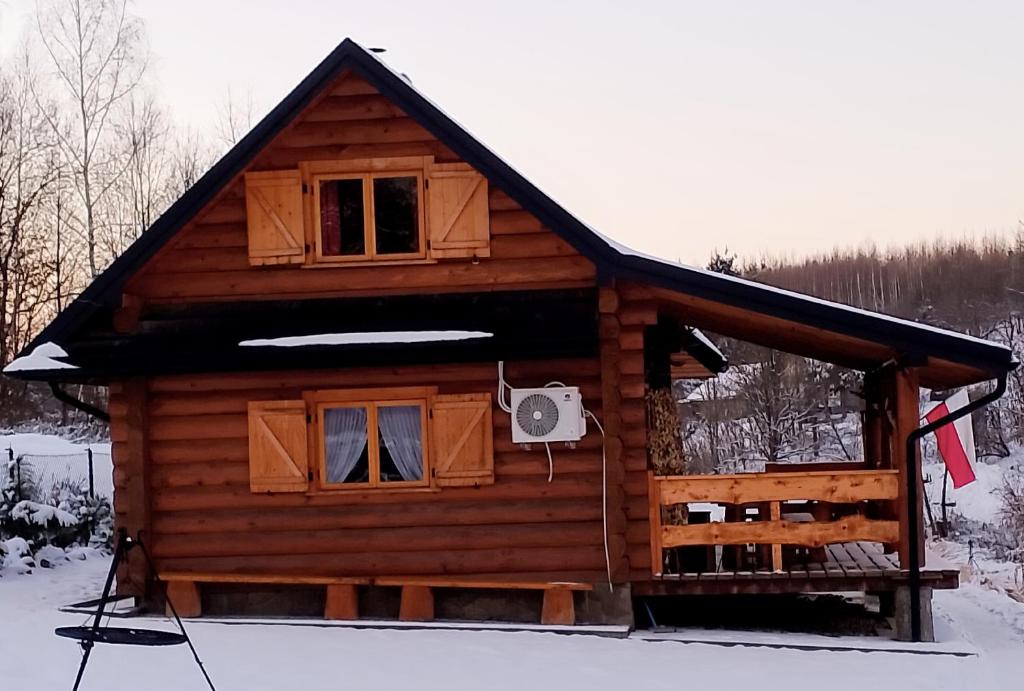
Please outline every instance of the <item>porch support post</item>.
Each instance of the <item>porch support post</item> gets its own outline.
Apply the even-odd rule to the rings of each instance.
[[[898,554],[901,569],[907,569],[911,563],[910,553],[911,543],[909,513],[911,506],[907,476],[911,469],[909,463],[915,463],[914,475],[920,480],[921,474],[920,450],[908,459],[907,440],[910,434],[919,427],[919,377],[916,368],[901,368],[894,371],[892,382],[893,407],[892,430],[889,440],[889,446],[894,468],[900,471],[898,514],[900,530],[898,548]],[[913,503],[917,514],[916,527],[919,565],[924,566],[924,523],[920,514],[924,503],[922,485],[919,480],[916,484],[916,499]]]

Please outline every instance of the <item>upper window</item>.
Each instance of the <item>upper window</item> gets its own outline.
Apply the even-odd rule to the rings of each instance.
[[[390,173],[322,175],[315,177],[318,256],[322,259],[338,261],[420,259],[425,257],[422,211],[422,175],[418,173]]]
[[[345,487],[362,486],[370,487],[425,484],[427,479],[424,448],[426,420],[426,400],[421,399],[362,402],[321,403],[318,408],[322,445],[321,479],[324,487],[341,486]]]

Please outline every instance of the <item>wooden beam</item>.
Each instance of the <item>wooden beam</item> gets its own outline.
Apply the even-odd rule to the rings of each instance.
[[[893,412],[893,422],[889,445],[894,467],[900,473],[897,512],[900,527],[898,545],[899,562],[904,569],[909,562],[909,553],[910,537],[907,508],[907,490],[906,475],[910,459],[907,458],[906,443],[909,434],[920,425],[919,398],[919,380],[917,368],[895,370],[892,380]],[[924,523],[923,516],[918,516],[918,529],[919,561],[922,568],[925,564],[924,535]],[[924,505],[923,486],[919,483],[917,489],[919,511]],[[921,456],[919,448],[916,457],[918,477],[921,477]]]
[[[359,618],[358,597],[357,586],[352,584],[333,584],[327,586],[326,591],[324,618],[334,620],[355,620]]]
[[[175,581],[166,583],[166,601],[165,606],[167,615],[172,617],[171,603],[179,616],[184,618],[199,617],[202,611],[200,594],[197,585],[194,581]]]
[[[402,587],[399,619],[403,621],[432,621],[434,617],[434,602],[433,593],[430,587],[414,585],[406,585]]]
[[[852,503],[867,500],[895,499],[898,495],[899,475],[897,471],[861,471],[844,472],[760,473],[707,476],[666,476],[654,478],[660,487],[661,503],[665,505],[693,502],[717,502],[740,504],[762,501],[782,501],[800,499],[826,501],[834,503]]]
[[[651,573],[655,576],[661,575],[663,568],[663,557],[661,511],[661,507],[664,503],[661,494],[662,485],[652,471],[648,471],[648,499],[650,530],[651,539],[650,543],[651,555]]]
[[[573,592],[564,590],[549,590],[544,593],[542,609],[541,623],[545,625],[563,625],[572,626],[576,622],[574,607]]]
[[[774,543],[771,547],[771,559],[773,571],[781,573],[783,571],[782,550],[782,545],[778,543]],[[781,503],[777,501],[773,501],[770,505],[770,518],[773,523],[781,520]]]
[[[799,523],[782,520],[758,522],[715,523],[662,527],[662,545],[666,548],[690,545],[784,544],[819,547],[829,544],[854,541],[891,542],[898,538],[899,524],[895,522],[871,520],[861,516],[849,516],[832,522],[815,522]]]

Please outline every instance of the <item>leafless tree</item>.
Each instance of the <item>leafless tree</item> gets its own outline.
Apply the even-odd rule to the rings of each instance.
[[[58,172],[51,164],[55,141],[47,120],[53,115],[42,110],[31,93],[32,76],[26,59],[22,59],[10,73],[0,71],[0,364],[9,362],[33,335],[50,298],[49,246],[40,219],[48,195]],[[0,377],[0,408],[7,409],[12,390],[18,385]]]
[[[239,101],[229,87],[224,102],[218,110],[216,133],[217,137],[224,146],[229,148],[233,146],[253,127],[255,119],[252,91],[247,91],[244,100]]]
[[[128,0],[49,0],[37,10],[38,34],[58,91],[63,95],[63,110],[74,125],[66,128],[56,113],[48,120],[64,154],[73,167],[75,188],[82,207],[82,231],[85,238],[90,275],[98,275],[101,259],[97,256],[99,205],[128,165],[111,141],[114,134],[113,121],[116,109],[139,85],[146,66],[146,53],[141,22],[128,12]]]

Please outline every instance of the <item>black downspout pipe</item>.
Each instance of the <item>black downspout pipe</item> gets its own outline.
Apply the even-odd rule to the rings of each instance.
[[[56,399],[66,404],[91,416],[108,423],[110,422],[110,416],[108,412],[76,398],[62,389],[56,382],[50,382],[49,385],[51,392]]]
[[[912,431],[907,438],[906,456],[907,460],[907,518],[909,533],[909,578],[910,600],[911,632],[913,642],[921,642],[921,605],[920,596],[921,580],[919,551],[920,547],[919,538],[920,509],[918,505],[919,467],[917,455],[917,442],[926,435],[997,400],[1005,393],[1007,384],[1007,374],[1003,373],[998,378],[996,387],[993,391],[961,408],[948,414],[937,420]]]

